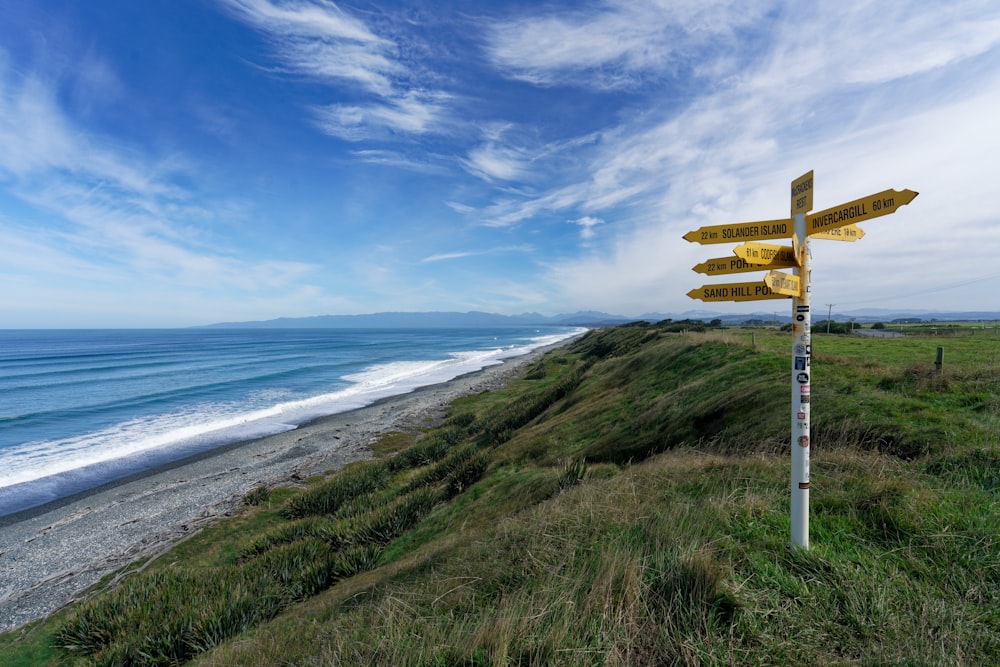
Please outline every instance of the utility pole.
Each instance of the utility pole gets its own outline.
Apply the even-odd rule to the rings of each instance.
[[[830,325],[832,314],[832,307],[836,304],[825,304],[828,305],[828,312],[827,329],[826,333],[830,334]]]

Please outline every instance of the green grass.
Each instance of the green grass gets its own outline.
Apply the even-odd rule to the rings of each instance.
[[[813,335],[811,551],[789,549],[789,335],[738,330],[675,334],[667,326],[631,326],[595,331],[535,363],[505,389],[456,400],[443,424],[416,434],[392,434],[374,448],[381,459],[358,463],[303,490],[264,489],[248,494],[245,512],[212,526],[93,599],[19,635],[0,636],[2,664],[142,664],[189,660],[202,665],[316,664],[471,665],[856,664],[996,664],[1000,646],[1000,339],[976,334],[948,338],[943,372],[932,367],[940,337],[921,334],[895,340]]]

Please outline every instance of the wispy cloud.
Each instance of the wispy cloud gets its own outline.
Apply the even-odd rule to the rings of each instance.
[[[313,108],[317,126],[326,133],[350,141],[356,141],[375,136],[385,137],[392,132],[397,132],[417,135],[440,130],[440,125],[448,114],[448,102],[450,98],[447,94],[438,92],[408,91],[385,101],[359,105],[338,104]]]
[[[515,245],[511,246],[504,246],[482,250],[468,251],[461,251],[431,255],[424,258],[420,261],[425,264],[477,256],[494,255],[516,253],[529,253],[534,250],[532,246],[528,245]]]
[[[254,23],[267,26],[268,30],[276,34],[297,37],[331,38],[361,43],[371,43],[380,41],[367,27],[364,23],[342,11],[336,4],[322,0],[318,2],[311,2],[307,0],[287,0],[276,3],[265,0],[222,0],[233,9]]]
[[[479,253],[470,251],[465,252],[459,252],[443,253],[429,256],[422,259],[420,263],[431,263],[449,260],[465,258],[483,253]]]
[[[637,86],[642,77],[670,77],[680,54],[705,56],[700,62],[689,62],[704,82],[684,106],[657,103],[664,95],[648,91],[650,111],[628,115],[619,126],[602,130],[599,142],[585,153],[587,164],[569,178],[528,197],[513,197],[509,191],[483,211],[494,226],[512,226],[547,212],[577,214],[576,220],[596,219],[614,209],[621,220],[610,243],[588,255],[552,263],[550,276],[569,301],[622,311],[622,294],[647,294],[658,285],[698,282],[688,267],[708,256],[677,240],[684,232],[700,225],[781,215],[782,181],[815,166],[828,202],[859,196],[858,183],[875,190],[894,184],[922,189],[906,175],[926,173],[915,165],[949,155],[982,156],[978,173],[988,173],[986,153],[1000,148],[994,122],[982,115],[998,107],[979,93],[963,108],[965,98],[997,78],[997,69],[982,58],[993,58],[1000,43],[999,11],[974,2],[943,5],[903,4],[889,8],[863,3],[824,4],[805,16],[783,3],[759,4],[744,12],[744,3],[634,3],[606,2],[569,15],[536,15],[497,23],[490,32],[489,52],[496,66],[514,77],[542,85],[566,84],[597,89]],[[949,170],[935,170],[943,188],[957,165],[949,161]],[[729,48],[709,48],[722,34],[732,37]],[[978,70],[975,82],[961,69],[970,66]],[[731,59],[732,49],[746,51],[743,58]],[[955,171],[968,177],[972,164]],[[916,248],[919,241],[911,237],[903,242]],[[854,251],[870,263],[871,253]],[[960,215],[977,217],[971,208]]]
[[[446,303],[502,308],[546,303],[553,309],[595,308],[628,313],[687,308],[686,290],[702,281],[689,267],[722,251],[685,243],[680,235],[701,225],[783,216],[788,180],[815,168],[817,206],[827,206],[888,187],[910,187],[922,194],[892,220],[871,224],[862,244],[814,244],[816,285],[849,293],[875,265],[886,287],[916,288],[920,280],[947,282],[949,271],[995,264],[997,216],[987,204],[1000,145],[1000,5],[981,0],[819,3],[808,7],[786,0],[606,0],[485,4],[471,12],[460,3],[347,4],[320,0],[218,0],[187,6],[185,17],[228,23],[221,50],[180,38],[173,22],[152,22],[125,35],[80,10],[64,14],[88,43],[69,45],[43,26],[42,9],[0,28],[12,52],[0,54],[0,289],[5,305],[48,280],[46,297],[87,284],[94,302],[128,292],[132,308],[158,298],[176,309],[212,291],[217,303],[252,303],[288,315],[289,309],[437,308]],[[140,63],[130,56],[146,37],[178,44],[167,62],[151,50]],[[52,48],[40,57],[19,36],[33,26]],[[159,96],[183,89],[175,107]],[[32,257],[48,270],[32,274]]]
[[[10,276],[39,271],[55,280],[83,282],[115,290],[122,284],[165,285],[180,289],[281,289],[315,271],[317,267],[294,261],[250,259],[217,250],[213,241],[214,204],[200,203],[200,194],[176,183],[181,180],[197,181],[196,173],[176,159],[157,159],[89,131],[72,122],[58,104],[56,91],[41,75],[18,75],[0,68],[0,179],[5,180],[6,192],[31,206],[30,218],[8,215],[0,220],[0,239],[3,270]],[[217,202],[219,211],[227,210],[226,202]],[[37,225],[33,218],[46,221]]]
[[[482,177],[489,181],[498,180],[504,180],[509,181],[522,179],[528,171],[529,163],[524,152],[512,147],[499,146],[491,143],[476,147],[470,151],[467,159],[462,161],[463,166],[471,173]]]
[[[350,154],[354,159],[364,163],[389,166],[418,172],[422,174],[443,174],[449,172],[435,156],[427,154],[412,155],[398,151],[383,149],[363,149],[354,151]]]
[[[580,235],[582,239],[587,240],[592,239],[596,234],[594,227],[598,225],[604,224],[604,220],[591,216],[585,216],[572,221],[570,221],[580,227]]]
[[[753,84],[768,88],[779,88],[794,97],[827,88],[881,84],[947,67],[989,51],[1000,44],[1000,19],[995,8],[990,12],[982,2],[959,1],[931,6],[917,2],[894,3],[890,6],[856,2],[818,5],[806,16],[794,15],[786,8],[782,21],[776,22],[768,46],[766,64],[753,72]],[[833,34],[836,26],[836,39],[832,42],[827,41]]]
[[[444,204],[456,212],[462,214],[471,214],[477,212],[478,209],[472,206],[460,202],[450,201],[446,201]]]
[[[610,89],[635,87],[651,76],[658,79],[674,70],[699,64],[699,51],[721,52],[720,45],[736,29],[755,20],[768,9],[767,3],[693,1],[667,2],[652,0],[615,0],[590,5],[571,13],[565,12],[514,18],[497,22],[487,32],[487,52],[497,68],[512,77],[540,85],[574,85]]]
[[[394,44],[377,36],[360,20],[350,15],[331,2],[302,0],[275,2],[268,0],[220,0],[235,16],[267,34],[280,58],[290,70],[320,78],[351,82],[380,95],[389,94],[392,89],[392,77],[400,73],[403,68],[390,57]]]
[[[999,19],[986,18],[964,3],[917,10],[911,5],[894,6],[892,10],[861,3],[823,5],[806,17],[778,3],[745,9],[744,3],[704,3],[606,2],[570,15],[536,15],[498,23],[491,28],[489,51],[499,69],[513,67],[516,75],[541,84],[602,85],[600,68],[668,75],[673,65],[661,58],[675,50],[689,56],[724,34],[733,36],[733,49],[745,48],[749,55],[737,66],[725,48],[708,50],[698,66],[708,80],[686,107],[634,115],[618,127],[604,129],[577,181],[562,184],[529,200],[499,199],[491,212],[492,223],[502,227],[524,220],[542,210],[574,209],[592,213],[627,203],[662,201],[673,216],[696,207],[704,214],[726,209],[739,190],[733,187],[741,169],[773,159],[780,150],[801,141],[816,142],[818,128],[849,129],[859,123],[876,124],[890,114],[908,115],[944,101],[919,90],[906,91],[918,101],[877,101],[874,85],[904,81],[980,55],[1000,45]],[[738,33],[766,11],[776,18],[761,23],[767,31],[748,35]],[[817,50],[832,26],[850,27],[839,31],[836,47]],[[492,145],[490,155],[505,155],[503,145]],[[844,117],[837,123],[825,122],[832,113]],[[565,72],[580,72],[580,78],[561,78]],[[939,89],[949,83],[936,80],[927,85]],[[668,187],[674,195],[667,203],[662,195]],[[661,94],[649,97],[654,109]],[[538,41],[542,48],[522,48]],[[726,65],[712,66],[713,58]],[[680,35],[671,47],[671,35]]]
[[[406,45],[377,35],[364,21],[326,0],[297,0],[282,2],[271,0],[219,0],[235,16],[268,36],[277,56],[289,72],[328,82],[338,98],[352,95],[341,84],[355,85],[357,101],[312,107],[311,112],[319,129],[328,134],[351,142],[375,136],[384,137],[386,133],[421,134],[440,130],[450,114],[449,95],[442,91],[429,89],[419,84],[417,74],[410,69],[400,55]]]
[[[93,187],[112,187],[147,196],[169,196],[173,191],[172,186],[162,177],[162,167],[150,161],[140,167],[119,157],[120,150],[110,141],[95,142],[68,121],[59,108],[55,88],[38,75],[15,76],[13,72],[2,67],[4,61],[0,58],[0,144],[4,147],[0,154],[0,170],[20,180],[29,180],[56,172],[70,174],[78,180],[90,182]]]

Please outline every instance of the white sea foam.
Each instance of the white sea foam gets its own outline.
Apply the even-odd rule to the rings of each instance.
[[[29,486],[55,476],[78,475],[78,470],[91,470],[86,476],[97,483],[153,465],[197,453],[223,444],[288,431],[311,419],[363,407],[385,397],[407,393],[418,388],[444,382],[544,346],[557,343],[586,330],[578,330],[536,337],[526,344],[479,351],[455,352],[444,360],[402,361],[372,366],[342,378],[352,384],[340,390],[302,399],[281,401],[279,391],[255,396],[256,407],[248,409],[247,404],[225,403],[203,403],[185,410],[130,420],[96,432],[47,442],[33,442],[0,450],[0,515],[20,508],[5,509],[5,487]]]

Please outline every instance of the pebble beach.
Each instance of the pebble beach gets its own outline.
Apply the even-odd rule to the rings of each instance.
[[[363,408],[318,419],[290,431],[231,445],[38,508],[0,518],[0,631],[10,631],[49,615],[78,598],[103,577],[140,558],[160,554],[213,521],[239,511],[243,495],[257,486],[297,485],[310,476],[339,469],[350,462],[371,457],[370,445],[383,433],[416,429],[439,421],[448,403],[462,396],[500,388],[526,364],[541,358],[547,347],[485,369],[403,395],[387,398]]]

